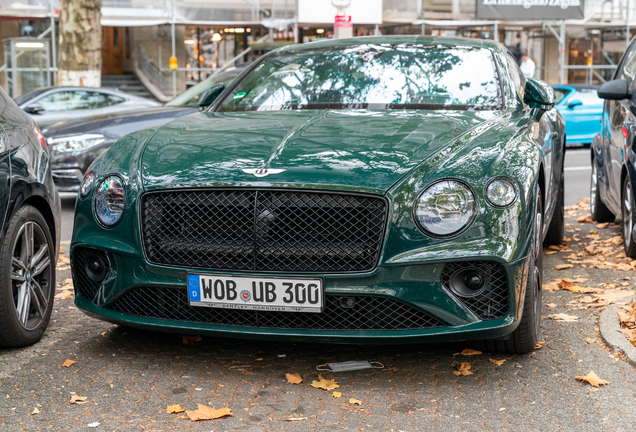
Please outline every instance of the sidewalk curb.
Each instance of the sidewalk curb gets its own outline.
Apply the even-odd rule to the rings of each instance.
[[[612,350],[622,353],[626,357],[626,361],[631,365],[636,367],[636,347],[631,344],[620,331],[620,322],[617,314],[620,310],[617,304],[612,304],[600,314],[599,325],[600,334],[602,338]],[[632,300],[636,301],[636,295],[622,299],[621,302],[629,303]]]

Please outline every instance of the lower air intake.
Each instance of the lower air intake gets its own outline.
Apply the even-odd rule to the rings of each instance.
[[[475,261],[473,262],[465,262],[449,263],[445,265],[441,277],[441,282],[445,288],[451,292],[470,310],[482,320],[489,320],[505,318],[509,313],[507,276],[504,268],[501,264],[490,261]],[[457,294],[457,290],[452,287],[451,281],[456,274],[466,271],[468,269],[474,269],[485,275],[485,286],[477,295],[470,297],[461,296]]]
[[[126,292],[107,308],[127,315],[149,318],[198,323],[263,328],[333,330],[403,330],[433,328],[444,325],[419,309],[399,300],[375,296],[352,296],[326,295],[325,310],[321,313],[311,313],[281,312],[223,309],[189,306],[186,289],[159,287],[137,287]],[[354,299],[352,305],[348,299]]]

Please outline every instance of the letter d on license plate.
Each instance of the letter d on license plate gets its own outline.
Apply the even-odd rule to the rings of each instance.
[[[322,312],[324,302],[323,289],[323,282],[321,278],[309,279],[300,279],[280,277],[251,277],[217,274],[212,275],[188,274],[188,292],[190,305],[218,308],[272,311],[307,312]]]

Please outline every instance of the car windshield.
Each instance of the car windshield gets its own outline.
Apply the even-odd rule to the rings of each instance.
[[[39,88],[31,91],[25,94],[15,98],[14,101],[17,105],[21,105],[41,94],[49,90],[49,86],[44,88]]]
[[[603,100],[598,97],[596,89],[582,89],[573,94],[571,98],[567,100],[567,103],[570,103],[576,100],[581,102],[585,105],[603,105]]]
[[[556,100],[556,104],[560,103],[563,99],[565,97],[571,92],[571,90],[563,88],[553,88],[553,89],[555,93]]]
[[[244,111],[310,109],[446,109],[456,110],[477,109],[488,110],[502,108],[500,87],[491,52],[487,49],[439,45],[379,44],[338,47],[278,53],[267,58],[238,84],[220,105],[217,111]]]
[[[219,83],[223,83],[226,87],[246,68],[242,67],[232,67],[214,74],[203,81],[192,87],[166,103],[166,106],[181,107],[197,107],[200,96],[211,87]]]

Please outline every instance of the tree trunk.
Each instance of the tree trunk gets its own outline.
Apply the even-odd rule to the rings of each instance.
[[[61,0],[59,31],[58,85],[65,86],[78,86],[101,87],[101,67],[102,63],[101,50],[102,43],[101,12],[101,0]]]

